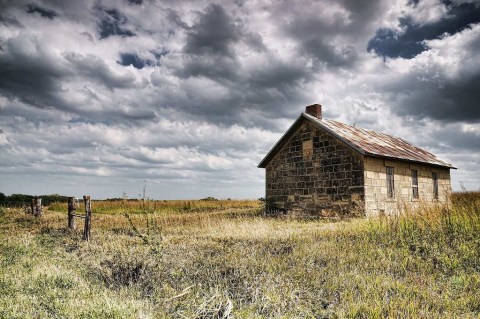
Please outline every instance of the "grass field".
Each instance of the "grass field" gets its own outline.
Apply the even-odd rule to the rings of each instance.
[[[450,209],[425,210],[415,215],[407,213],[400,217],[376,219],[347,219],[335,221],[261,217],[259,201],[195,201],[130,203],[93,203],[92,241],[81,241],[81,225],[77,231],[66,230],[66,205],[53,205],[40,220],[13,209],[0,212],[0,318],[308,318],[480,318],[480,194],[476,193],[454,194]]]
[[[206,212],[218,210],[224,210],[230,208],[236,209],[243,208],[257,209],[261,207],[261,202],[252,200],[222,200],[210,199],[208,200],[127,200],[114,200],[92,201],[95,208],[95,213],[100,214],[115,214],[127,212],[135,214],[149,212],[158,212],[162,214],[184,212]],[[63,212],[67,211],[67,202],[61,203],[54,203],[48,208],[54,211]],[[80,198],[79,205],[83,202]],[[79,206],[79,211],[83,208]]]

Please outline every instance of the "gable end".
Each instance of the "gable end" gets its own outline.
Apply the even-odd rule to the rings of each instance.
[[[284,134],[276,144],[272,148],[258,165],[257,167],[261,168],[265,168],[268,164],[273,158],[283,147],[288,141],[296,130],[302,123],[305,119],[312,123],[318,128],[344,143],[346,145],[363,155],[365,155],[364,151],[356,146],[333,131],[329,128],[323,125],[319,122],[315,120],[313,116],[305,113],[302,113]]]

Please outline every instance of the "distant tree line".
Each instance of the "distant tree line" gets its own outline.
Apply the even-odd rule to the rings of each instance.
[[[5,195],[5,194],[0,192],[0,206],[19,206],[23,204],[29,205],[32,199],[38,198],[42,198],[42,204],[47,206],[54,202],[67,202],[67,196],[63,196],[58,194],[45,195],[33,196],[35,195],[17,194],[13,194],[9,196]]]

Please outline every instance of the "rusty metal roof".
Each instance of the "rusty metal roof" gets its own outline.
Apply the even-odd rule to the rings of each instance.
[[[371,156],[388,158],[428,164],[442,167],[455,168],[450,164],[439,159],[433,154],[421,148],[417,147],[398,137],[365,129],[331,120],[319,119],[303,112],[300,116],[262,161],[258,167],[265,167],[269,160],[286,141],[291,132],[299,125],[302,119],[307,119],[339,139],[362,154]]]

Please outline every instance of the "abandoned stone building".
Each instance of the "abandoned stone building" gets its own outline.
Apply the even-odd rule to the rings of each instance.
[[[425,150],[415,146],[400,138],[329,120],[322,119],[322,109],[318,103],[307,107],[257,167],[266,168],[266,199],[268,204],[286,211],[320,214],[324,216],[362,214],[369,216],[397,213],[406,207],[414,209],[422,205],[441,204],[448,203],[451,190],[450,171],[454,167]]]

